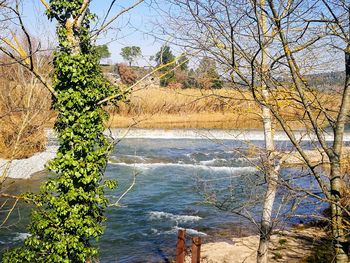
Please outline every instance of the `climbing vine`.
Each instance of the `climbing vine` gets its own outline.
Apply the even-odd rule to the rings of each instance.
[[[3,262],[86,262],[98,256],[98,249],[92,245],[93,241],[99,238],[103,232],[104,212],[108,202],[104,195],[105,187],[114,188],[116,183],[109,181],[102,183],[102,178],[107,162],[107,158],[112,146],[104,135],[104,123],[108,117],[99,101],[115,93],[116,89],[109,84],[102,75],[96,51],[90,40],[90,22],[94,19],[94,15],[89,12],[89,0],[51,0],[46,6],[49,19],[57,21],[57,33],[59,44],[58,48],[54,55],[54,68],[53,81],[55,93],[53,100],[53,108],[59,113],[54,127],[56,131],[60,145],[56,158],[49,163],[48,168],[55,176],[43,184],[39,194],[31,194],[26,197],[33,201],[38,208],[32,212],[29,230],[31,234],[24,242],[24,246],[8,251],[3,258]]]

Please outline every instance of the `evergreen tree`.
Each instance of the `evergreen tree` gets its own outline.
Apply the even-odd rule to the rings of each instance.
[[[178,60],[178,64],[180,65],[180,69],[183,71],[186,71],[187,72],[189,68],[188,66],[189,62],[188,58],[182,54],[182,55]]]
[[[200,63],[196,71],[197,75],[197,81],[200,88],[208,89],[212,88],[216,89],[221,88],[223,84],[217,71],[216,62],[212,59],[208,57],[204,57],[200,62]]]
[[[157,67],[163,67],[158,71],[162,73],[162,76],[160,80],[160,85],[162,86],[166,86],[172,81],[174,81],[175,76],[174,71],[172,71],[173,66],[174,68],[174,64],[170,65],[167,65],[175,60],[175,56],[173,55],[171,50],[169,46],[165,45],[157,52],[154,59],[157,63]],[[164,65],[166,65],[168,66],[164,66]]]

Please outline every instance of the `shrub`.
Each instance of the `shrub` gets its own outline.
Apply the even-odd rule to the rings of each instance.
[[[136,82],[137,78],[137,76],[134,70],[130,67],[125,64],[118,64],[117,66],[117,70],[123,84],[130,85],[134,84]]]
[[[172,82],[168,84],[168,88],[171,89],[176,89],[174,90],[178,89],[182,89],[184,87],[182,83],[176,82]]]

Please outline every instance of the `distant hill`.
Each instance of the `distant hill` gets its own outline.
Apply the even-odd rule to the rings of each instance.
[[[345,71],[335,71],[333,72],[329,72],[313,74],[307,75],[306,78],[311,85],[312,86],[321,89],[325,89],[330,87],[343,86],[345,81]]]

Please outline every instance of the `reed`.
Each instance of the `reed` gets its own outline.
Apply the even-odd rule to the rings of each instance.
[[[50,109],[50,94],[46,91],[35,77],[22,67],[18,65],[13,65],[0,68],[0,158],[13,159],[17,159],[29,157],[37,152],[44,150],[46,143],[46,137],[44,129],[47,122],[52,116]]]
[[[230,89],[206,90],[194,89],[173,89],[157,87],[145,88],[133,91],[127,102],[118,104],[117,108],[110,111],[112,117],[107,125],[111,127],[129,127],[131,126],[143,128],[209,128],[232,129],[255,129],[262,128],[261,113],[260,107],[254,100],[250,91],[246,90]],[[293,128],[303,128],[309,125],[305,119],[304,109],[295,102],[296,94],[288,90],[279,90],[274,92],[274,105]],[[324,106],[336,110],[338,101],[336,96],[324,93],[319,93],[316,98]],[[324,117],[319,116],[319,125],[326,125]],[[311,93],[307,96],[315,96],[315,94]],[[319,113],[315,106],[315,114]]]

